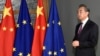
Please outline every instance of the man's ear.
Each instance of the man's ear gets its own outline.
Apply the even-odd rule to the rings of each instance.
[[[89,15],[89,12],[86,12],[87,15]]]

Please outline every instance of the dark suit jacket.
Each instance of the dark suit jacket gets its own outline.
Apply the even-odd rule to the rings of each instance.
[[[78,29],[80,25],[79,23],[76,27],[75,34],[75,36],[73,40],[74,42],[74,40],[78,40],[80,44],[79,43],[79,47],[75,48],[75,56],[96,56],[95,51],[95,47],[97,43],[98,37],[98,30],[99,32],[97,24],[93,22],[90,20],[88,20],[83,29],[80,35],[78,37],[77,31],[78,33]]]

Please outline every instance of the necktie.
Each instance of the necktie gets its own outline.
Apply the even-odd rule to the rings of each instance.
[[[78,34],[79,36],[82,30],[82,23],[81,23],[78,30]]]

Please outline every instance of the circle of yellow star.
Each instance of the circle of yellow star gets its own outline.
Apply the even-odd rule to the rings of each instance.
[[[24,25],[27,24],[26,20],[22,20],[24,21],[22,22]]]
[[[3,27],[3,31],[6,31],[7,28],[5,27]]]
[[[16,24],[16,27],[19,28],[19,24]]]
[[[64,51],[64,49],[62,47],[60,51],[61,51],[62,54]]]
[[[43,50],[47,49],[45,48],[47,47],[43,46]]]
[[[4,9],[3,16],[4,19],[7,15],[10,16],[12,15],[10,13],[11,7],[7,8],[6,6]]]
[[[50,51],[49,50],[48,55],[52,55],[52,51]]]
[[[42,7],[37,6],[37,19],[39,15],[43,15],[42,9],[44,8]]]
[[[37,26],[37,29],[40,29],[40,26]]]
[[[43,25],[42,30],[45,30],[45,26],[44,27]]]
[[[30,24],[32,25],[32,21]]]
[[[52,22],[54,25],[54,20]]]
[[[58,55],[57,54],[57,52],[54,52],[54,56]]]
[[[32,55],[28,53],[28,55],[26,56],[30,56]]]
[[[13,32],[15,30],[12,28],[10,28],[10,32]]]
[[[61,24],[60,20],[58,23],[59,27]]]
[[[48,22],[47,27],[49,27],[50,26]]]
[[[13,48],[13,52],[16,51],[16,48]]]
[[[17,55],[22,56],[23,56],[23,52],[22,54],[21,52]]]

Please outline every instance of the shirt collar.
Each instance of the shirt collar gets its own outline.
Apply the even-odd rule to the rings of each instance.
[[[83,28],[89,19],[88,16],[86,19],[82,21],[82,28]]]
[[[87,22],[89,20],[88,16],[86,19],[82,21],[83,24]]]

